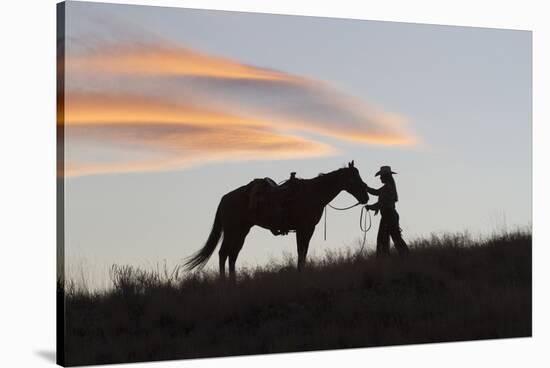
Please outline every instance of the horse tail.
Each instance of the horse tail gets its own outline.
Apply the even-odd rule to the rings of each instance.
[[[198,267],[199,270],[203,268],[213,253],[219,241],[223,231],[221,221],[221,202],[217,209],[217,210],[211,232],[204,246],[197,252],[186,260],[185,264],[186,270],[191,270]]]

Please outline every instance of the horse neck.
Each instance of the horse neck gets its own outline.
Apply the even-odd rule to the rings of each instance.
[[[320,207],[324,207],[334,199],[343,189],[339,179],[339,172],[332,172],[327,174],[324,174],[314,179],[312,179],[314,188],[312,191],[318,199]]]

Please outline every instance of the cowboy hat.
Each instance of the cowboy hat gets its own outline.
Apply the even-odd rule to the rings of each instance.
[[[382,174],[397,174],[397,173],[392,171],[390,166],[381,166],[379,171],[374,175],[377,176],[378,176]]]

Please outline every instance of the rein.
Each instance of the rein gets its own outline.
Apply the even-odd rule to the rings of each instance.
[[[341,208],[340,208],[333,206],[329,203],[328,206],[336,210],[341,210],[339,211],[350,209],[355,207],[361,204],[358,202],[355,204],[347,207]]]
[[[367,232],[371,229],[372,225],[372,220],[371,215],[365,204],[361,209],[359,222],[359,226],[360,230],[363,234],[363,238],[361,246],[359,253],[363,252],[366,241],[366,236]],[[327,206],[332,208],[336,210],[342,211],[350,209],[360,205],[358,201],[356,204],[346,207],[341,208],[333,206],[329,203]],[[327,207],[325,207],[324,220],[324,239],[326,242],[327,226]],[[365,211],[368,215],[369,223],[367,227],[367,215],[363,216]]]

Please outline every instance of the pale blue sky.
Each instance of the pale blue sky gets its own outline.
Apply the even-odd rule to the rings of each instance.
[[[135,42],[142,37],[163,39],[196,51],[323,82],[370,105],[407,118],[406,129],[420,141],[415,145],[376,145],[332,139],[305,132],[302,136],[331,144],[340,152],[327,157],[252,161],[210,162],[164,172],[109,173],[66,178],[66,253],[69,270],[84,262],[95,270],[94,280],[112,263],[150,265],[167,260],[171,266],[201,247],[208,236],[218,202],[223,194],[258,177],[270,176],[277,181],[285,179],[292,170],[306,178],[338,168],[351,159],[355,160],[363,178],[370,186],[380,186],[373,176],[380,165],[389,164],[399,173],[396,177],[400,198],[398,205],[405,239],[436,233],[468,230],[475,234],[489,234],[506,222],[509,227],[531,225],[531,32],[519,31],[245,13],[69,2],[67,8],[68,52],[92,45],[111,39]],[[342,213],[328,211],[328,241],[323,241],[322,222],[318,225],[310,247],[310,254],[322,254],[327,249],[338,249],[355,243],[360,235],[358,227],[359,209]],[[255,265],[267,262],[271,257],[280,258],[285,251],[295,253],[294,236],[274,237],[266,230],[253,228],[239,257],[239,264]],[[373,217],[373,229],[368,235],[368,247],[373,249],[379,217]],[[352,196],[343,193],[334,202],[337,206],[354,203]],[[83,82],[69,79],[67,85],[85,89]]]

